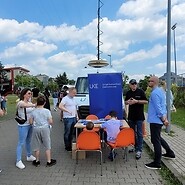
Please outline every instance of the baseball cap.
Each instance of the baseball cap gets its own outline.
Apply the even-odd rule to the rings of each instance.
[[[128,82],[133,85],[133,84],[137,84],[137,81],[134,79],[132,79]]]

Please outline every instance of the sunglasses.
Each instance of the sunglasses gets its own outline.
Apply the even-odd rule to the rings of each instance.
[[[148,82],[155,82],[153,80],[149,80]]]
[[[29,92],[26,94],[30,95],[33,93]]]

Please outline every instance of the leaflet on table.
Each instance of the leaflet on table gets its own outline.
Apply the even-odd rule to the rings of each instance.
[[[81,124],[85,125],[90,121],[94,123],[95,124],[100,124],[105,122],[107,120],[103,119],[95,120],[89,120],[81,119],[77,122],[83,123]]]

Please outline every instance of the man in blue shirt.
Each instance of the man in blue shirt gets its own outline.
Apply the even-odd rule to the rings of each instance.
[[[169,123],[166,116],[167,111],[166,108],[165,96],[161,89],[158,87],[159,81],[158,77],[154,76],[151,76],[149,80],[149,85],[152,89],[152,90],[149,101],[148,110],[148,123],[150,123],[151,141],[154,147],[154,161],[148,164],[144,164],[146,165],[144,166],[150,169],[160,169],[161,167],[161,156],[168,159],[175,159],[175,155],[173,151],[172,151],[167,143],[161,136],[161,129],[163,125],[167,126]],[[166,154],[162,154],[162,151],[161,146],[166,150]]]

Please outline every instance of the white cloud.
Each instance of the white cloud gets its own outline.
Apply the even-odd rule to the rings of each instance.
[[[143,61],[148,59],[152,59],[157,57],[166,50],[166,47],[165,46],[157,45],[155,46],[150,50],[147,51],[143,49],[136,52],[134,52],[125,56],[122,60],[124,62],[132,62]]]
[[[49,44],[36,40],[32,40],[29,42],[22,42],[17,45],[13,47],[11,47],[7,49],[2,53],[0,55],[3,60],[13,60],[23,58],[25,57],[25,62],[27,62],[26,60],[27,56],[28,58],[32,57],[31,58],[39,57],[52,52],[53,51],[57,49],[57,46],[53,44]]]
[[[153,15],[157,15],[164,10],[166,10],[167,4],[167,0],[162,0],[164,1],[158,0],[132,0],[130,1],[125,2],[127,3],[123,3],[118,12],[118,15],[124,15],[130,17],[149,17],[153,17]]]

